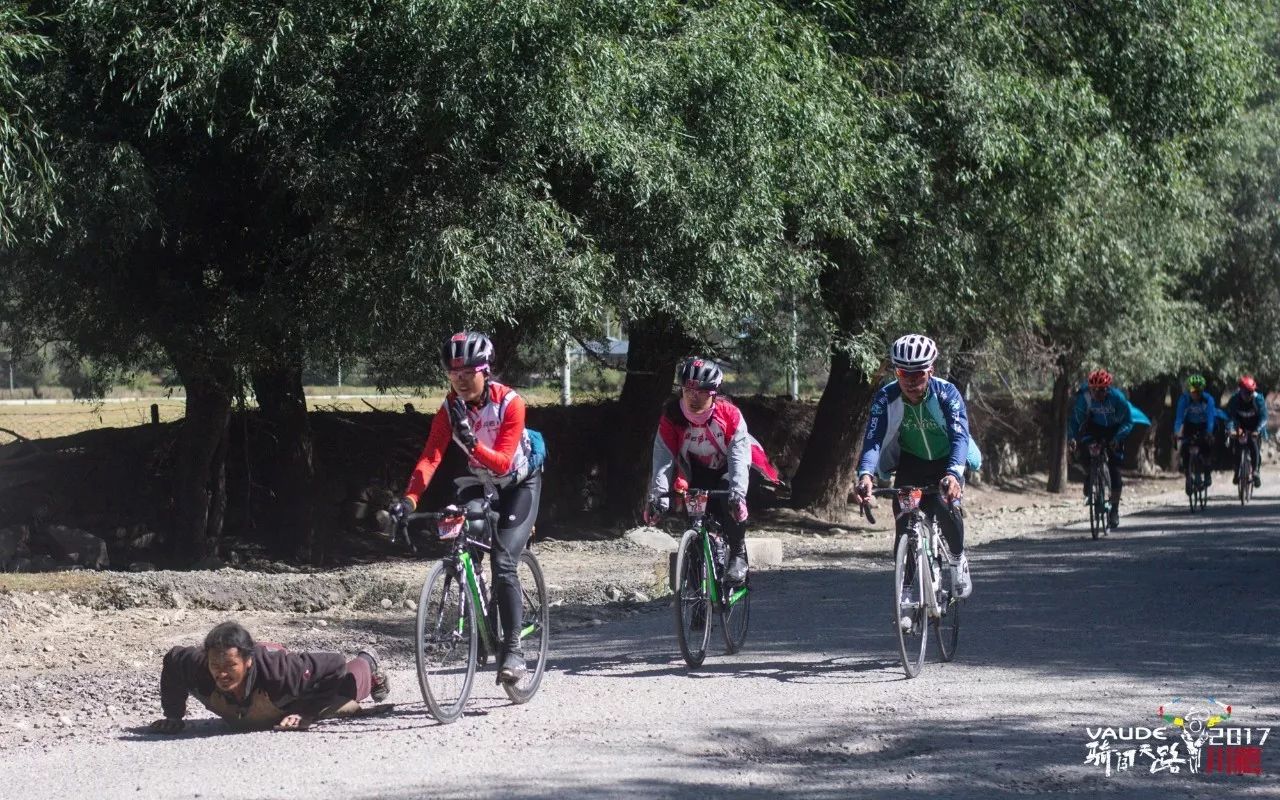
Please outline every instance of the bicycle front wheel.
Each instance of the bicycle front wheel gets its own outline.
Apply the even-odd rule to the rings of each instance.
[[[420,688],[430,713],[441,723],[454,722],[462,713],[472,687],[477,665],[479,647],[475,608],[454,567],[442,561],[432,570],[423,586],[418,606],[415,651]]]
[[[706,564],[701,537],[697,531],[690,529],[684,533],[677,552],[676,573],[676,584],[673,604],[678,642],[683,657],[689,667],[699,667],[705,659],[711,626]]]
[[[525,675],[519,682],[503,684],[504,690],[513,703],[520,704],[528,702],[538,690],[545,671],[547,653],[549,648],[549,609],[545,580],[539,563],[534,555],[527,550],[522,553],[516,568],[522,596],[522,627],[520,635],[521,646],[525,653],[527,670]]]
[[[738,653],[746,641],[750,615],[749,576],[748,583],[738,587],[726,587],[723,607],[721,613],[721,630],[727,654]]]
[[[1092,538],[1096,540],[1101,534],[1105,533],[1107,524],[1107,494],[1108,478],[1103,467],[1096,467],[1091,473],[1091,491],[1090,524]]]
[[[893,611],[893,620],[904,670],[908,678],[915,678],[921,670],[924,662],[928,631],[926,604],[924,600],[924,581],[923,572],[926,567],[925,561],[918,549],[912,546],[910,535],[904,535],[899,538],[895,556]]]

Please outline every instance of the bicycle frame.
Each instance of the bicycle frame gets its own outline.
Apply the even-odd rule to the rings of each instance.
[[[435,520],[438,524],[438,530],[444,527],[440,523],[448,520],[454,525],[461,519],[464,531],[455,535],[452,549],[444,558],[445,562],[451,564],[450,577],[466,587],[467,591],[464,601],[472,603],[476,609],[477,633],[490,652],[497,652],[497,633],[489,624],[490,595],[482,575],[475,565],[474,551],[492,552],[491,543],[497,535],[490,512],[493,498],[490,488],[486,486],[485,501],[479,512],[461,513],[432,512],[409,514],[397,526],[397,530],[413,548],[412,540],[407,529],[409,520]],[[484,519],[487,542],[467,537],[465,533],[465,521]],[[524,625],[520,632],[521,640],[536,630],[536,623]],[[459,617],[457,635],[464,635],[463,627],[466,614]],[[397,535],[393,532],[393,542]]]
[[[895,518],[910,517],[907,531],[903,535],[909,537],[910,549],[922,553],[928,568],[923,572],[924,596],[922,600],[926,605],[929,617],[936,619],[941,617],[943,609],[938,597],[938,591],[941,586],[941,577],[938,573],[937,556],[939,531],[936,524],[927,519],[925,512],[920,504],[925,494],[937,494],[936,490],[922,490],[918,488],[905,487],[898,489],[880,489],[873,492],[875,496],[896,498],[902,510],[897,513]],[[863,505],[863,512],[871,523],[876,523],[868,505]],[[949,603],[956,603],[956,598],[948,592]]]
[[[690,523],[690,527],[698,532],[702,547],[704,562],[711,567],[704,573],[704,588],[711,603],[722,606],[732,606],[748,593],[746,585],[731,589],[726,595],[721,592],[721,587],[723,576],[719,574],[719,566],[713,554],[711,544],[711,531],[706,518],[706,505],[710,498],[721,496],[728,498],[730,492],[719,490],[688,489],[685,493],[684,500]]]
[[[1255,431],[1241,429],[1235,432],[1235,436],[1238,446],[1241,451],[1241,460],[1238,469],[1247,463],[1250,475],[1254,471],[1252,458],[1253,452],[1253,439],[1257,435]]]
[[[918,503],[909,510],[905,510],[897,516],[910,515],[908,530],[905,535],[909,537],[910,548],[921,553],[927,566],[922,575],[924,589],[922,601],[925,605],[929,617],[936,619],[941,617],[942,609],[937,590],[941,583],[941,576],[937,574],[937,560],[935,556],[937,549],[936,538],[939,534],[935,524],[928,521]]]

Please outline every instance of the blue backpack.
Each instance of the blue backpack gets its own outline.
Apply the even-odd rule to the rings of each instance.
[[[547,452],[544,437],[539,431],[526,427],[526,432],[529,438],[530,443],[529,464],[531,474],[541,470],[545,464]]]

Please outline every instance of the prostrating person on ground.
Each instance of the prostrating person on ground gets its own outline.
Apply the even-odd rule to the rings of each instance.
[[[357,713],[360,700],[370,698],[379,703],[389,695],[389,681],[374,652],[366,648],[349,660],[339,653],[321,652],[291,653],[279,644],[255,643],[249,632],[237,622],[227,621],[212,629],[201,647],[174,647],[164,656],[160,685],[163,718],[152,722],[151,730],[162,733],[179,733],[183,728],[188,696],[192,696],[235,728],[301,730],[317,719]]]

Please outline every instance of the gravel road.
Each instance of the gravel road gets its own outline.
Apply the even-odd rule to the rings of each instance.
[[[972,550],[975,594],[965,606],[959,653],[951,665],[932,660],[915,681],[903,678],[889,621],[889,560],[855,553],[830,565],[794,565],[756,575],[750,639],[744,652],[731,658],[713,650],[703,668],[690,673],[678,658],[667,600],[639,604],[626,614],[557,633],[543,691],[528,706],[514,707],[482,672],[468,714],[453,726],[440,726],[424,713],[407,649],[392,649],[395,710],[391,715],[320,724],[307,733],[230,734],[215,719],[199,718],[178,738],[147,735],[144,726],[154,715],[118,714],[88,734],[0,738],[7,778],[0,795],[13,798],[230,797],[240,798],[631,797],[845,798],[853,796],[979,798],[1036,794],[1125,797],[1280,797],[1280,738],[1262,748],[1262,776],[1150,773],[1146,764],[1111,776],[1086,760],[1087,727],[1160,726],[1156,709],[1176,697],[1215,697],[1233,706],[1233,726],[1280,727],[1280,494],[1269,485],[1247,509],[1228,498],[1229,480],[1220,480],[1208,512],[1192,516],[1176,502],[1127,515],[1120,530],[1095,543],[1078,524],[1016,540],[992,541]],[[126,661],[101,667],[124,695],[129,693]],[[40,699],[29,678],[18,683],[0,676],[0,690]],[[408,635],[408,613],[403,624],[380,622],[382,641]],[[134,694],[154,704],[154,671]],[[360,618],[333,623],[355,630]]]

